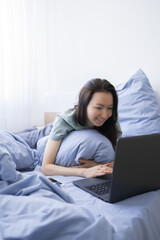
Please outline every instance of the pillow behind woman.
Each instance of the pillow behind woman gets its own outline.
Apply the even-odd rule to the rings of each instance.
[[[80,158],[85,159],[91,159],[99,163],[107,163],[113,160],[114,158],[115,153],[112,145],[110,141],[104,136],[94,129],[84,129],[86,130],[74,131],[70,132],[63,140],[62,142],[56,158],[55,164],[68,167],[69,166],[73,166],[80,165],[79,161],[78,161]],[[45,137],[38,141],[37,147],[38,153],[42,163],[45,146],[48,139],[48,137]]]

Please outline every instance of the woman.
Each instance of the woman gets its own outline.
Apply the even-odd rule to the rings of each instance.
[[[118,100],[116,91],[114,87],[111,83],[106,80],[97,78],[87,82],[82,88],[79,95],[78,103],[74,109],[70,109],[67,111],[56,116],[50,136],[46,146],[41,171],[46,175],[60,175],[71,176],[94,177],[101,176],[107,173],[112,173],[112,164],[99,164],[91,160],[85,160],[81,159],[78,161],[84,165],[74,167],[65,167],[59,166],[54,164],[59,149],[62,141],[68,133],[75,130],[79,130],[91,128],[94,128],[109,139],[115,148],[117,137],[121,136],[121,129],[119,124],[117,121],[117,110]]]

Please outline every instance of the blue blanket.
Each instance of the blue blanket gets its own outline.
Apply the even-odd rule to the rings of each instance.
[[[10,183],[6,181],[0,181],[0,239],[15,239],[13,240],[22,239],[26,239],[33,240],[37,239],[42,240],[47,239],[45,240],[55,239],[59,240],[63,239],[67,240],[74,239],[78,240],[79,239],[105,239],[108,234],[113,234],[113,229],[111,225],[107,223],[107,221],[104,217],[100,216],[97,219],[87,208],[78,206],[74,204],[72,198],[67,195],[60,187],[53,183],[40,173],[36,172],[29,172],[27,173],[20,173],[21,178],[13,183]]]
[[[8,181],[13,182],[20,178],[21,177],[18,171],[17,170],[21,171],[25,170],[33,170],[38,163],[39,163],[39,159],[37,156],[37,151],[33,149],[31,149],[29,145],[20,137],[16,135],[6,131],[0,131],[0,179]]]

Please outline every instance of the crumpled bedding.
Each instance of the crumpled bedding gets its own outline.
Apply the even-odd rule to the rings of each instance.
[[[37,239],[41,240],[59,239],[57,240],[66,239],[76,239],[74,240],[83,239],[105,239],[108,234],[113,235],[114,229],[103,216],[96,217],[85,207],[77,206],[74,202],[71,196],[64,192],[62,188],[56,184],[53,183],[45,176],[41,172],[33,171],[36,165],[38,167],[39,159],[37,156],[37,150],[31,149],[27,143],[20,137],[14,134],[4,131],[0,131],[0,193],[0,239],[4,240],[15,239],[13,240],[22,239],[34,240]]]
[[[0,131],[0,179],[3,180],[11,182],[17,181],[20,177],[20,175],[18,171],[17,170],[21,171],[25,170],[25,171],[29,170],[33,170],[37,166],[39,162],[39,158],[37,156],[37,151],[33,149],[31,149],[29,145],[20,137],[18,135],[5,131]]]
[[[21,178],[12,183],[0,180],[0,239],[6,240],[11,239],[21,239],[36,240],[34,239],[45,240],[56,239],[58,240],[63,239],[67,240],[74,239],[76,240],[81,239],[105,239],[108,234],[112,235],[114,230],[104,217],[100,216],[97,219],[87,208],[78,206],[74,203],[73,199],[58,186],[49,180],[42,174],[38,172],[28,172],[24,173],[20,173]]]
[[[19,137],[8,132],[0,131],[0,210],[0,240],[21,239],[33,240],[37,239],[42,240],[49,240],[53,239],[58,240],[80,240],[84,239],[101,240],[121,240],[125,239],[136,240],[151,240],[149,239],[159,240],[160,232],[159,224],[160,206],[160,190],[139,195],[114,204],[107,203],[74,186],[72,181],[78,179],[78,177],[73,177],[53,176],[59,181],[63,183],[63,187],[52,182],[40,172],[39,159],[37,156],[37,150],[31,149],[28,144]]]

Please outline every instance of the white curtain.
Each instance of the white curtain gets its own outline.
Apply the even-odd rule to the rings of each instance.
[[[47,6],[46,1],[42,0],[0,0],[0,129],[17,132],[17,131],[37,125],[43,124],[43,100],[44,92],[47,91],[47,42],[46,38],[47,34]]]

